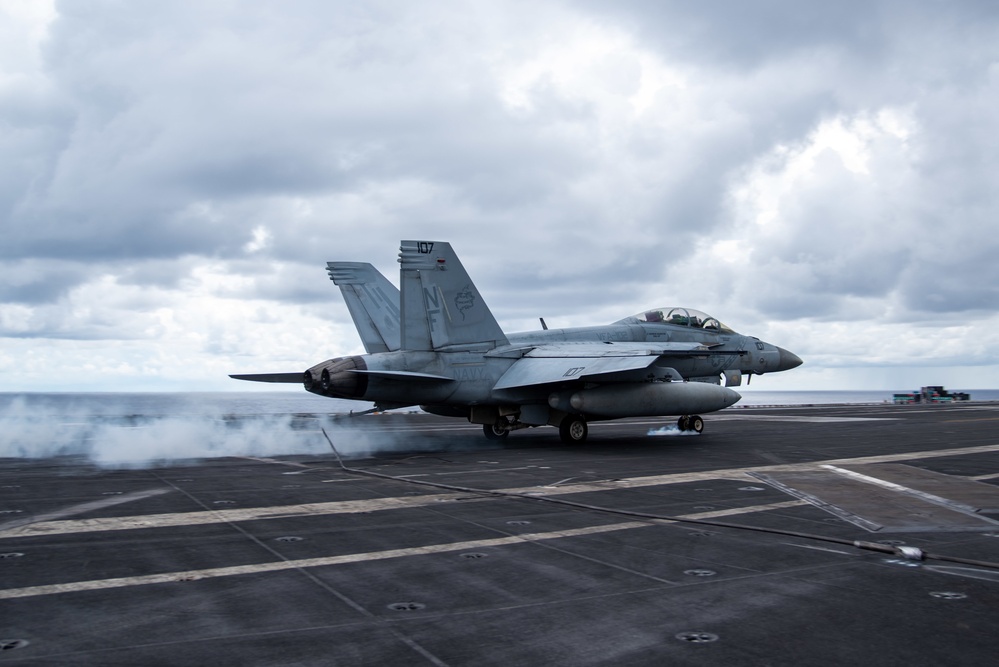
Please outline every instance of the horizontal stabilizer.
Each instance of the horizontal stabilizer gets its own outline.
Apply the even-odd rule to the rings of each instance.
[[[381,370],[370,370],[352,369],[350,373],[360,374],[388,379],[426,381],[453,381],[453,378],[439,375],[424,373],[405,371]]]
[[[302,384],[304,380],[304,374],[300,370],[299,372],[287,373],[251,374],[233,374],[228,376],[232,379],[259,382],[296,384]]]

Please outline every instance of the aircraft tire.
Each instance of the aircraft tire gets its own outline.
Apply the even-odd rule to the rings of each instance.
[[[677,426],[680,431],[685,431],[690,430],[690,417],[686,415],[680,417],[677,421]]]
[[[581,417],[576,415],[569,415],[563,419],[559,427],[559,433],[562,442],[566,444],[579,444],[585,441],[588,435],[588,427],[585,420]]]
[[[695,415],[690,417],[688,421],[689,425],[689,429],[698,433],[702,432],[704,428],[704,420],[699,415]]]
[[[486,438],[490,440],[501,440],[506,438],[509,434],[509,430],[501,427],[497,424],[483,424],[483,432]]]

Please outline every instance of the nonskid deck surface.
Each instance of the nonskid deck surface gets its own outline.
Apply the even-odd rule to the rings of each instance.
[[[373,415],[336,423],[327,430],[337,448],[355,454],[346,465],[397,479],[344,472],[333,455],[232,457],[141,469],[100,469],[72,459],[4,460],[0,482],[0,664],[103,664],[332,665],[691,664],[988,664],[999,649],[999,570],[987,566],[999,560],[999,404],[973,403],[947,406],[851,406],[730,410],[708,417],[705,434],[679,436],[664,420],[640,419],[591,424],[589,443],[573,447],[560,444],[555,428],[520,430],[500,444],[484,440],[477,426],[425,415]],[[853,541],[916,548],[935,557],[921,561],[849,545]],[[648,515],[776,529],[777,533],[654,519]],[[415,485],[417,480],[456,488]]]

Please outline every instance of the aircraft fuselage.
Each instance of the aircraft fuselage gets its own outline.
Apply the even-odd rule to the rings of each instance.
[[[397,309],[395,288],[368,263],[329,262],[329,275],[341,288],[368,354],[330,359],[313,366],[299,376],[307,391],[324,396],[370,401],[379,409],[418,405],[436,414],[465,418],[482,426],[486,436],[495,439],[521,427],[556,425],[564,442],[579,442],[587,437],[586,421],[635,416],[680,415],[679,428],[700,432],[704,421],[696,414],[722,410],[741,399],[730,387],[741,384],[742,376],[787,370],[802,364],[797,356],[772,344],[738,333],[702,311],[680,307],[655,308],[607,325],[504,334],[448,242],[402,241],[400,251],[400,285]],[[295,382],[295,373],[232,376],[262,382]]]

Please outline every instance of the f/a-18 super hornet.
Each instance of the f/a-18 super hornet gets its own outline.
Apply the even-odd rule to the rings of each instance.
[[[729,387],[740,385],[742,376],[788,370],[803,363],[796,355],[753,337],[741,335],[704,313],[688,308],[653,308],[609,325],[504,334],[448,242],[402,241],[400,251],[400,291],[368,263],[328,262],[329,276],[340,288],[368,354],[328,359],[303,372],[231,375],[236,379],[266,382],[302,383],[307,391],[325,396],[374,402],[379,410],[417,405],[433,414],[463,418],[482,426],[487,438],[499,439],[520,428],[548,425],[557,426],[564,443],[584,442],[590,421],[642,416],[678,416],[679,429],[701,432],[705,423],[699,415],[731,406],[742,397]]]

